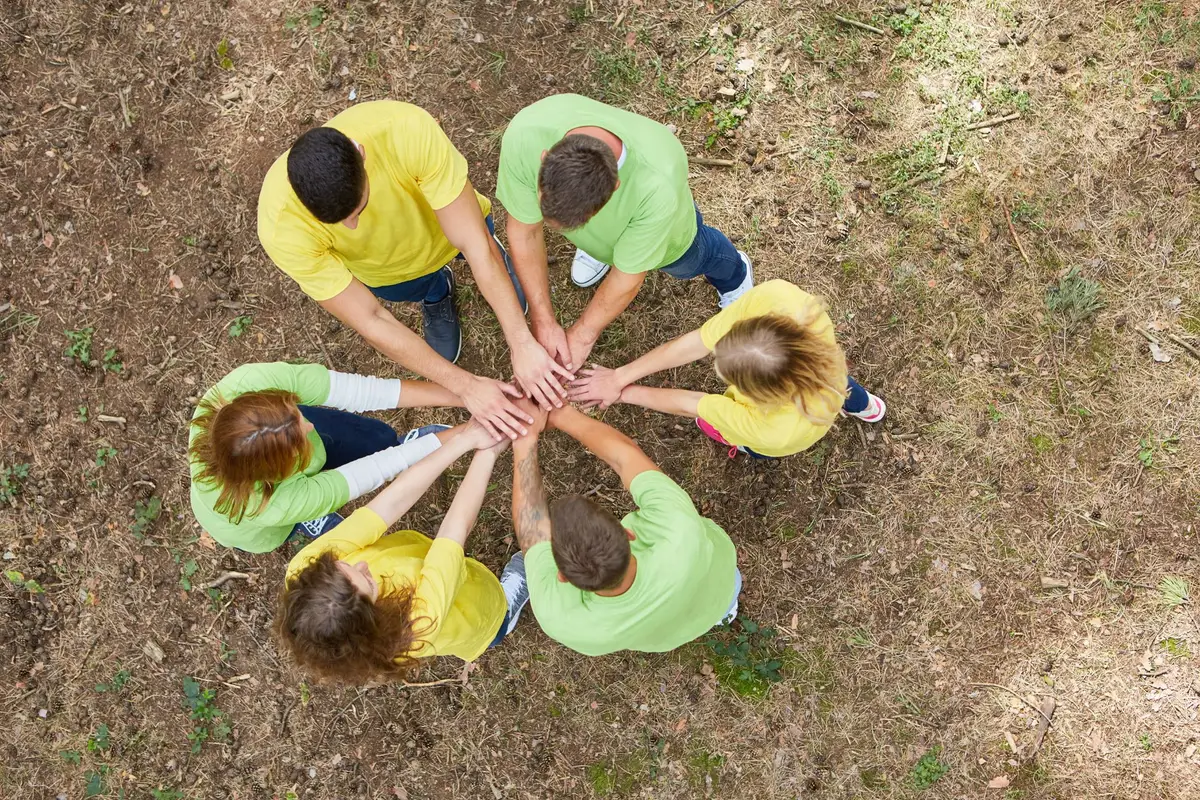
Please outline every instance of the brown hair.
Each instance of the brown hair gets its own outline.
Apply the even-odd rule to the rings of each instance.
[[[821,312],[817,309],[807,321],[774,314],[737,321],[714,347],[715,365],[718,375],[753,401],[765,405],[780,405],[791,402],[814,424],[831,425],[846,394],[847,383],[845,358],[841,349],[831,337],[819,335],[813,329],[813,323]],[[813,398],[823,396],[830,402],[821,407],[811,407]]]
[[[627,570],[631,559],[630,543],[624,527],[612,514],[580,495],[571,495],[555,500],[550,509],[551,524],[553,533],[551,540],[553,558],[561,574],[573,585],[586,591],[598,591],[611,589],[619,585]]]
[[[616,189],[618,172],[616,160],[609,146],[597,138],[582,134],[573,134],[565,137],[551,147],[543,159],[538,176],[540,207],[543,217],[568,230],[582,226],[604,206]]]
[[[274,629],[277,636],[298,665],[322,679],[337,682],[360,684],[379,676],[404,679],[419,662],[409,654],[420,646],[412,615],[413,591],[411,586],[399,588],[380,586],[380,596],[374,601],[363,595],[337,566],[338,560],[327,550],[288,581],[279,599]]]
[[[251,517],[263,509],[274,492],[275,484],[291,476],[308,464],[312,454],[312,447],[302,427],[297,394],[275,389],[244,393],[227,403],[219,396],[203,400],[191,424],[197,431],[188,452],[202,467],[195,480],[219,485],[221,490],[214,508],[237,525],[248,513]],[[255,507],[250,509],[252,499],[260,491],[262,496]]]

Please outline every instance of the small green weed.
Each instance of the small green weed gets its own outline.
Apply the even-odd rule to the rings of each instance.
[[[1180,439],[1178,435],[1172,435],[1160,441],[1151,433],[1139,439],[1139,450],[1137,456],[1138,460],[1145,468],[1150,469],[1156,467],[1156,454],[1172,455],[1178,452]]]
[[[109,446],[102,446],[97,448],[95,458],[95,467],[100,468],[105,467],[111,460],[117,456],[118,452],[116,449]]]
[[[229,55],[230,45],[229,40],[222,39],[215,48],[216,52],[217,62],[221,69],[228,70],[233,70],[234,64]]]
[[[594,78],[599,88],[600,99],[609,102],[626,100],[643,79],[642,70],[638,67],[635,53],[631,50],[622,48],[609,52],[594,49],[591,53]]]
[[[1186,112],[1188,108],[1200,101],[1200,84],[1187,76],[1178,76],[1170,73],[1158,72],[1164,85],[1152,93],[1152,100],[1157,103],[1164,104],[1164,111],[1172,124],[1178,124]]]
[[[1190,588],[1187,581],[1178,577],[1171,576],[1163,579],[1158,586],[1160,594],[1160,601],[1163,605],[1173,608],[1190,603]]]
[[[917,7],[915,5],[907,7],[903,12],[898,13],[894,13],[888,18],[887,23],[890,28],[902,36],[909,36],[915,31],[916,27],[919,22],[921,14]]]
[[[994,403],[988,403],[986,411],[987,415],[991,422],[996,423],[1000,422],[1004,416],[999,410]]]
[[[1153,744],[1150,736],[1146,732],[1139,735],[1138,739],[1140,747],[1146,752],[1150,752],[1153,748]]]
[[[507,58],[506,53],[502,51],[496,52],[489,52],[488,69],[494,74],[497,79],[501,77],[507,63]]]
[[[105,349],[102,358],[102,367],[104,371],[119,373],[123,371],[124,367],[123,363],[119,358],[118,351],[116,347]]]
[[[97,683],[94,690],[98,693],[118,692],[130,681],[131,675],[128,670],[123,668],[116,671],[111,679],[106,682]]]
[[[772,684],[783,680],[780,670],[783,665],[780,648],[776,642],[776,633],[774,629],[760,626],[755,621],[740,615],[737,620],[740,629],[735,634],[733,625],[719,626],[717,635],[710,636],[703,642],[714,654],[714,671],[722,682],[739,695],[753,697],[764,697]]]
[[[31,467],[29,463],[20,463],[0,468],[0,505],[12,505],[15,501],[16,497],[20,495],[23,482],[29,477]]]
[[[173,788],[161,787],[151,789],[151,795],[154,800],[185,800],[185,795],[181,790]]]
[[[76,421],[83,423],[87,423],[89,419],[89,411],[87,405],[81,405],[77,407],[76,417]]]
[[[63,334],[67,337],[68,344],[64,351],[64,357],[75,359],[81,366],[88,366],[92,359],[91,350],[95,329],[89,326],[78,330],[65,330]]]
[[[726,762],[725,757],[719,754],[710,753],[702,750],[691,757],[688,762],[688,780],[695,790],[704,795],[710,795],[715,793],[719,786],[722,769]]]
[[[108,750],[111,746],[110,729],[106,724],[102,723],[95,728],[93,733],[89,736],[86,747],[88,751],[93,753],[101,751]]]
[[[1021,224],[1041,229],[1044,227],[1040,224],[1041,210],[1037,205],[1022,198],[1017,200],[1010,213],[1010,218],[1014,223]]]
[[[1049,436],[1042,433],[1034,433],[1029,438],[1029,442],[1034,451],[1040,454],[1046,453],[1055,448],[1055,441]]]
[[[242,337],[253,323],[253,317],[249,315],[239,315],[231,323],[228,330],[228,335],[230,339]]]
[[[925,753],[914,766],[909,776],[911,784],[918,790],[925,790],[931,787],[949,771],[949,765],[940,761],[941,747],[935,746]]]
[[[187,734],[193,754],[199,753],[204,742],[210,739],[217,742],[226,742],[232,730],[225,714],[216,704],[216,689],[202,689],[197,680],[186,676],[183,680],[184,706],[188,711],[193,724],[193,730]]]
[[[77,766],[81,764],[82,758],[81,752],[77,750],[61,750],[59,753],[61,759],[65,762]]]
[[[94,770],[88,770],[84,772],[85,784],[84,797],[88,798],[106,795],[108,791],[107,780],[110,769],[107,765],[101,764]]]
[[[586,21],[591,16],[586,3],[579,4],[570,6],[567,11],[567,16],[569,21],[577,25]]]
[[[1162,645],[1167,654],[1175,658],[1185,659],[1190,657],[1190,649],[1187,641],[1173,637],[1169,637],[1161,642]]]
[[[1077,326],[1091,317],[1106,306],[1101,296],[1101,285],[1096,281],[1083,277],[1077,267],[1072,267],[1055,285],[1049,288],[1045,296],[1045,305],[1048,310],[1059,317],[1067,327]]]
[[[131,532],[137,540],[144,540],[146,535],[160,515],[162,506],[161,499],[155,495],[147,500],[136,502],[134,512],[134,520],[131,526]]]
[[[43,587],[36,581],[31,579],[27,579],[22,572],[15,570],[9,570],[5,572],[5,577],[12,583],[23,588],[33,594],[39,594],[44,592]]]
[[[192,587],[191,579],[199,569],[195,559],[186,559],[180,566],[181,577],[179,583],[180,587],[185,591],[190,591]]]

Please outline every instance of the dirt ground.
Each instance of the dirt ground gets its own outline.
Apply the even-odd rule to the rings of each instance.
[[[717,20],[731,2],[488,0],[152,0],[5,0],[0,17],[0,539],[6,576],[0,589],[0,796],[15,798],[907,798],[1194,798],[1200,795],[1200,627],[1190,589],[1198,587],[1200,302],[1200,7],[1192,0],[1038,3],[1015,0],[914,0],[912,6],[749,1]],[[201,534],[188,507],[184,428],[198,394],[239,363],[287,358],[389,376],[395,368],[310,302],[263,255],[254,232],[256,194],[265,169],[298,133],[357,101],[393,97],[430,109],[469,160],[474,184],[492,193],[502,128],[520,106],[559,91],[579,91],[672,124],[694,158],[693,187],[702,211],[754,259],[757,278],[784,277],[827,298],[856,377],[890,403],[882,426],[843,422],[811,451],[773,464],[729,458],[680,419],[620,406],[605,417],[640,443],[735,540],[746,581],[741,624],[668,654],[582,658],[546,639],[527,615],[513,637],[467,672],[451,662],[431,664],[419,678],[440,686],[351,689],[313,685],[278,655],[268,629],[287,551],[255,556],[222,550]],[[656,275],[596,347],[595,359],[614,365],[700,323],[716,306],[708,286]],[[542,446],[551,496],[585,490],[622,511],[629,505],[614,475],[558,433]],[[492,376],[509,374],[498,326],[463,270],[464,367]],[[470,549],[496,570],[514,549],[508,520],[511,468],[503,464]],[[587,301],[564,275],[571,249],[554,237],[553,293],[566,321]],[[454,477],[442,481],[406,524],[431,532],[450,498]],[[717,389],[712,371],[699,364],[662,378],[683,387]],[[398,429],[454,415],[425,412],[384,415]],[[251,576],[205,590],[226,569]]]

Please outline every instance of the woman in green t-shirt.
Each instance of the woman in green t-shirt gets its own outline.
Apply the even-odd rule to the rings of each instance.
[[[380,378],[336,372],[319,365],[276,363],[246,364],[232,371],[203,396],[189,426],[190,498],[197,520],[216,542],[251,552],[265,552],[280,546],[294,530],[315,537],[342,521],[334,512],[348,502],[374,490],[458,434],[460,429],[442,425],[415,429],[401,438],[389,425],[359,413],[391,408],[461,406],[461,398],[434,383]]]

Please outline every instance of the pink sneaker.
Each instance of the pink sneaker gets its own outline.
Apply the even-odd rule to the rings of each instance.
[[[875,423],[881,421],[884,417],[886,413],[886,404],[882,399],[872,394],[868,393],[869,398],[867,407],[863,410],[858,412],[847,412],[843,411],[843,414],[855,417],[869,423]]]

